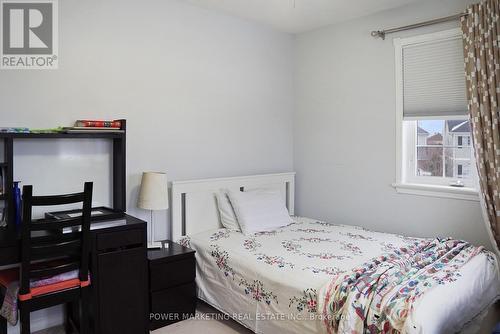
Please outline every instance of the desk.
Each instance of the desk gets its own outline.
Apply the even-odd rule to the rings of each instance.
[[[119,333],[124,334],[133,334],[148,333],[148,278],[146,222],[125,214],[122,220],[108,224],[104,221],[93,221],[91,229],[90,268],[92,282],[91,287],[91,312],[90,316],[92,333],[99,334]],[[13,229],[0,228],[0,265],[10,265],[20,262],[20,235]]]

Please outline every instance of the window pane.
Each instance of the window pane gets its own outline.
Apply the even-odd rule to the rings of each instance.
[[[472,179],[473,164],[473,159],[471,143],[470,124],[468,120],[418,120],[416,123],[415,144],[416,162],[414,165],[414,176],[419,177],[435,177],[436,182],[448,184],[458,179]]]
[[[417,165],[416,176],[436,176],[443,177],[443,147],[430,147],[417,147]]]
[[[418,145],[443,145],[443,135],[445,128],[445,120],[418,120],[417,125]]]
[[[445,123],[445,144],[449,146],[470,146],[470,135],[471,129],[469,120],[447,120]]]
[[[463,147],[445,148],[446,162],[446,177],[455,178],[462,178],[467,179],[471,178],[471,171],[473,170],[472,161],[472,152],[471,147]]]

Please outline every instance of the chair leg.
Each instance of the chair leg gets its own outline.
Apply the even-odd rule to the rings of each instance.
[[[81,304],[80,329],[80,334],[88,334],[90,325],[89,326],[90,321],[89,316],[89,303],[90,305],[89,295],[90,289],[86,287],[81,289],[81,301],[80,299]]]
[[[72,302],[65,304],[65,321],[64,326],[65,324],[65,331],[67,334],[72,333],[73,333],[73,327],[72,323],[71,318],[73,314],[73,302]]]
[[[29,309],[25,306],[20,305],[19,309],[20,325],[20,334],[31,334],[30,327],[30,313]]]
[[[0,316],[0,334],[7,334],[7,321],[4,317]]]

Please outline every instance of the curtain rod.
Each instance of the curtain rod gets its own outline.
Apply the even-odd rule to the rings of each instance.
[[[452,21],[459,19],[464,16],[469,15],[466,13],[457,14],[445,17],[418,23],[405,26],[394,28],[384,30],[372,31],[370,36],[377,38],[381,38],[385,40],[386,35],[402,31],[409,30],[426,26]]]

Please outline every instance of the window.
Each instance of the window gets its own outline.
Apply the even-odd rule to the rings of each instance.
[[[461,186],[473,188],[474,184],[473,176],[466,171],[471,169],[474,162],[472,148],[467,142],[467,135],[470,131],[470,121],[463,116],[457,116],[457,119],[429,119],[403,120],[403,131],[404,135],[402,139],[405,162],[403,160],[404,182],[412,184],[418,184],[448,186]]]
[[[463,59],[463,49],[461,35],[459,29],[454,29],[436,33],[395,40],[397,92],[397,162],[396,189],[400,192],[478,200],[477,191],[475,190],[476,178],[474,158],[471,143],[471,128],[468,116]],[[412,192],[407,189],[417,190]]]

